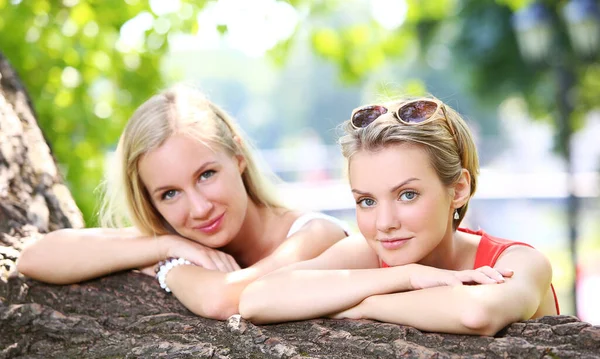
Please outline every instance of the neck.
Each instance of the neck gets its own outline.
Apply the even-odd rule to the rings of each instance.
[[[471,268],[464,268],[464,264],[459,255],[463,252],[462,243],[459,234],[459,232],[455,231],[450,227],[444,236],[444,239],[439,243],[437,247],[419,262],[419,264],[425,265],[442,269],[452,270],[473,269]]]
[[[277,209],[259,206],[249,200],[245,218],[241,228],[236,237],[226,246],[221,249],[235,258],[238,264],[243,268],[247,267],[252,265],[270,253],[277,244],[269,240],[270,236],[264,235],[270,233],[269,229],[272,222],[273,218],[277,216]]]

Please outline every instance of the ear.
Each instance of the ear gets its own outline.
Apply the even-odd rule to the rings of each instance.
[[[238,165],[239,173],[242,174],[245,170],[247,165],[246,160],[244,156],[240,154],[237,154],[233,157],[235,157],[238,163]]]
[[[453,207],[457,209],[462,207],[469,201],[471,192],[471,177],[469,171],[465,169],[462,169],[460,178],[457,183],[453,185],[454,193],[452,200]]]
[[[237,151],[239,152],[235,155],[236,161],[237,159],[238,165],[239,173],[242,174],[246,168],[247,164],[245,157],[241,153],[241,151]],[[238,136],[234,136],[233,139],[236,144],[237,144],[238,148],[242,148],[242,139]]]
[[[234,137],[233,135],[233,140],[241,149],[242,142],[243,142],[241,138],[239,136],[235,135]]]

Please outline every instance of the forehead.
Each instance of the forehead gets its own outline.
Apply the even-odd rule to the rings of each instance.
[[[351,157],[349,161],[349,174],[351,185],[355,186],[367,187],[379,184],[386,184],[395,185],[400,181],[404,180],[411,177],[416,177],[422,179],[436,179],[437,175],[431,163],[428,152],[420,146],[416,145],[404,143],[385,146],[381,149],[375,151],[367,150],[360,150]]]
[[[208,144],[181,134],[175,134],[169,138],[160,146],[142,155],[138,163],[138,168],[142,181],[149,187],[155,184],[160,185],[159,182],[175,182],[184,178],[193,173],[202,165],[207,162],[214,161],[218,162],[225,161],[228,157],[222,149],[218,146]]]

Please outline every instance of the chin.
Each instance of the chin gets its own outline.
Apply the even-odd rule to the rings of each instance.
[[[186,237],[199,244],[210,248],[217,249],[226,246],[230,241],[222,235],[220,233],[211,235],[200,235],[197,233],[192,232]]]
[[[391,267],[400,266],[417,263],[417,260],[413,260],[412,258],[406,258],[406,256],[391,256],[390,257],[389,252],[387,256],[385,254],[380,256],[383,262],[384,262]]]

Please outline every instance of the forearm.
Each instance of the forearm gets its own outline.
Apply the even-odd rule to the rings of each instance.
[[[511,322],[525,319],[526,315],[512,310],[510,303],[501,304],[505,301],[517,301],[517,298],[511,298],[502,295],[504,284],[492,284],[488,285],[464,286],[447,286],[431,288],[407,292],[372,296],[366,299],[355,308],[359,318],[369,319],[411,326],[424,331],[462,334],[493,335]]]
[[[162,259],[156,238],[142,236],[132,229],[65,229],[50,233],[25,248],[22,252],[17,262],[18,271],[34,279],[57,284],[64,284],[73,283],[97,277],[122,270],[147,266],[157,262]]]
[[[208,270],[198,266],[185,265],[172,268],[166,278],[166,282],[172,292],[183,305],[195,314],[208,318],[224,320],[239,312],[238,308],[241,294],[248,284],[257,279],[260,274],[255,268],[249,268],[227,273],[216,271]]]
[[[323,316],[343,310],[353,306],[372,295],[410,290],[409,273],[411,266],[406,266],[380,269],[328,270],[309,270],[305,269],[289,270],[284,269],[264,277],[249,286],[243,294],[240,306],[240,311],[243,317],[257,323],[267,323],[309,319]]]

